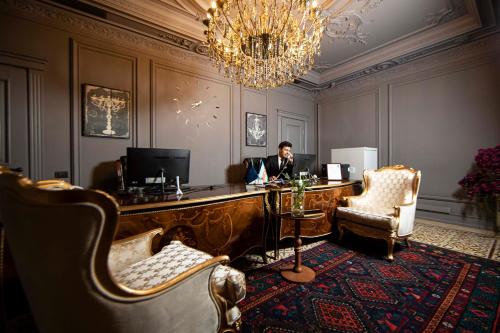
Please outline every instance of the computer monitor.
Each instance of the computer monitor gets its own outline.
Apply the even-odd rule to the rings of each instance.
[[[317,174],[317,166],[316,155],[314,154],[294,154],[293,159],[293,174],[294,176],[298,176],[300,172],[304,171],[308,171],[311,175]]]
[[[127,147],[127,186],[148,186],[161,185],[161,174],[163,170],[164,185],[175,185],[176,176],[180,177],[180,184],[188,184],[189,182],[190,150],[184,149],[141,148],[137,148]]]

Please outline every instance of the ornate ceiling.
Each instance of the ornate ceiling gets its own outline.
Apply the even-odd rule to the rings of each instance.
[[[314,70],[296,82],[301,87],[311,90],[317,90],[336,85],[439,51],[498,31],[497,19],[499,10],[497,0],[370,0],[381,4],[360,16],[356,16],[356,27],[349,40],[339,39],[326,29],[321,48],[321,55],[316,58]],[[84,0],[80,2],[105,12],[106,19],[140,30],[145,30],[164,38],[174,44],[190,43],[199,45],[192,51],[203,53],[204,27],[201,21],[204,17],[209,4],[208,0]],[[320,0],[327,12],[333,12],[349,0]],[[60,3],[69,1],[56,1]]]

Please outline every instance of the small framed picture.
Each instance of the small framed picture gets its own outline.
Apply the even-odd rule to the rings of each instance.
[[[341,164],[339,163],[329,163],[331,164],[327,164],[327,174],[328,180],[342,180],[341,168]]]
[[[246,146],[266,147],[267,143],[267,116],[259,114],[251,113],[246,113]]]
[[[129,138],[130,98],[130,93],[126,91],[114,89],[88,84],[84,84],[82,88],[83,92],[83,110],[82,114],[83,118],[83,126],[82,130],[84,136],[91,136],[117,138]]]

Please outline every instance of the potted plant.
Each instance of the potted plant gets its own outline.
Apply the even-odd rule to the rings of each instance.
[[[486,214],[487,218],[493,216],[496,220],[495,228],[497,232],[500,228],[500,145],[493,148],[479,149],[475,159],[475,163],[471,171],[462,179],[458,183],[464,190],[468,198],[476,201],[481,213]]]

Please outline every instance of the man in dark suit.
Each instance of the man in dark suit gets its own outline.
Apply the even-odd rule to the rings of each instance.
[[[282,141],[279,145],[278,155],[272,155],[267,157],[265,165],[267,174],[270,181],[276,180],[278,178],[285,178],[284,174],[288,174],[291,178],[293,167],[293,155],[291,151],[292,143],[286,141]]]

